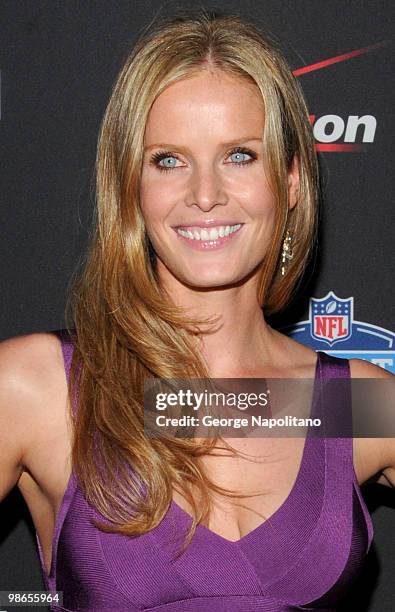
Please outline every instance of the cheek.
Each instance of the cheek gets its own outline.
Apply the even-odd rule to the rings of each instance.
[[[148,228],[152,226],[163,218],[166,210],[164,193],[159,188],[152,184],[148,185],[141,184],[140,197],[141,209],[145,224]]]
[[[163,217],[174,203],[174,199],[175,189],[174,182],[161,176],[158,177],[159,172],[157,171],[155,175],[151,170],[143,170],[140,185],[140,195],[141,207],[143,211],[147,211],[158,214],[163,211]]]
[[[236,198],[249,212],[254,217],[264,217],[275,208],[276,203],[276,199],[268,181],[265,169],[261,167],[256,167],[253,174],[249,175],[248,180],[239,181],[232,185],[232,193]]]
[[[274,195],[267,185],[266,183],[260,183],[248,192],[244,194],[243,201],[243,205],[251,218],[260,221],[267,222],[274,218],[276,207],[276,199]]]
[[[250,209],[253,216],[259,218],[265,219],[272,216],[275,211],[275,199],[270,195],[266,196],[266,195],[259,197],[257,197],[253,202]]]

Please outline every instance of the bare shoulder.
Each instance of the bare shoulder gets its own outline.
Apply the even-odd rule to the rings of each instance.
[[[11,338],[0,342],[0,428],[3,443],[8,431],[10,436],[18,447],[19,460],[22,464],[31,444],[37,439],[38,431],[46,427],[51,427],[51,408],[54,404],[67,396],[67,391],[61,346],[58,338],[55,334],[47,333],[36,333]]]
[[[395,376],[389,371],[381,367],[366,360],[358,359],[349,359],[351,378],[383,378],[392,379],[395,383]]]
[[[64,380],[64,374],[63,359],[60,341],[54,333],[35,333],[14,337],[0,342],[0,380],[1,396],[3,400],[7,397],[12,396],[13,403],[18,403],[25,398],[31,400],[42,394],[55,389],[59,392],[59,387]]]
[[[357,475],[360,483],[370,480],[386,486],[395,486],[395,438],[354,438],[354,462]],[[379,366],[365,360],[359,359],[349,359],[351,378],[384,379],[391,381],[394,387],[392,404],[393,408],[393,416],[388,415],[395,420],[395,376],[390,372]]]

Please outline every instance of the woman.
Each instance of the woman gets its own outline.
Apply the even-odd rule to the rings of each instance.
[[[391,441],[366,439],[254,438],[232,439],[230,449],[223,440],[155,439],[144,434],[143,403],[144,381],[150,378],[313,378],[315,382],[326,377],[385,377],[390,375],[365,361],[337,359],[307,348],[269,327],[264,317],[286,306],[311,254],[315,235],[317,189],[316,162],[308,114],[300,89],[278,50],[252,25],[236,17],[201,13],[195,17],[180,17],[155,26],[137,43],[118,77],[101,128],[97,160],[97,229],[83,274],[73,290],[70,334],[35,334],[3,341],[0,352],[2,429],[0,493],[3,497],[17,483],[33,516],[47,589],[63,591],[63,605],[52,604],[53,610],[251,610],[331,609],[343,595],[362,563],[372,540],[372,526],[358,486],[376,474],[384,485],[394,472],[395,449]],[[340,408],[316,402],[313,396],[312,411],[321,415]]]

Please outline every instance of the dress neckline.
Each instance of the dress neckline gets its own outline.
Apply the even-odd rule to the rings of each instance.
[[[294,498],[296,492],[300,485],[301,480],[307,464],[313,444],[313,440],[312,427],[309,425],[305,438],[302,455],[297,476],[284,502],[268,517],[256,527],[240,538],[236,540],[230,540],[213,531],[201,523],[196,526],[196,532],[204,532],[207,537],[225,544],[225,545],[237,547],[254,538],[259,535],[281,517],[288,509],[289,504]],[[310,416],[316,416],[319,388],[318,382],[321,375],[321,351],[316,351],[316,359],[314,380],[312,398],[310,408]],[[182,523],[183,527],[189,527],[192,521],[191,515],[172,499],[169,510],[174,516],[176,521]]]

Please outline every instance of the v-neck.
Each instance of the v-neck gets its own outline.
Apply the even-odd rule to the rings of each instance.
[[[312,427],[309,425],[305,438],[302,456],[297,476],[285,500],[268,518],[242,537],[237,540],[230,540],[213,531],[201,523],[197,525],[196,530],[205,532],[207,537],[218,540],[223,543],[229,546],[238,546],[243,544],[248,540],[253,538],[265,529],[285,511],[293,498],[306,464],[312,444]],[[321,365],[321,352],[316,350],[316,359],[313,389],[309,416],[313,415],[314,410],[317,405],[319,388],[318,383]],[[188,523],[188,527],[192,521],[191,515],[180,506],[173,499],[170,505],[170,511],[183,523]]]

